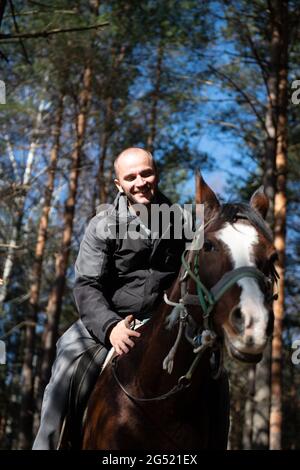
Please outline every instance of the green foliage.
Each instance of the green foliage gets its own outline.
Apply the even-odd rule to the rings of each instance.
[[[47,242],[44,258],[35,354],[42,355],[47,301],[55,278],[55,256],[60,249],[64,223],[63,217],[70,176],[70,159],[77,136],[75,121],[78,111],[84,69],[87,63],[91,65],[92,75],[91,103],[81,164],[72,244],[59,329],[61,334],[77,317],[72,298],[73,267],[85,227],[92,215],[99,191],[97,175],[102,161],[104,165],[102,185],[106,185],[108,202],[116,195],[111,173],[113,160],[124,148],[132,146],[148,147],[151,143],[160,173],[160,189],[173,201],[192,202],[195,193],[185,195],[183,188],[192,180],[195,168],[212,171],[224,165],[228,173],[226,196],[246,201],[262,182],[266,139],[263,125],[267,106],[266,73],[270,72],[270,35],[268,2],[264,0],[228,2],[200,2],[196,0],[132,0],[128,1],[114,0],[99,2],[98,12],[91,9],[90,3],[81,0],[46,2],[24,2],[13,0],[17,24],[21,32],[43,32],[56,29],[83,28],[106,22],[110,23],[102,28],[60,33],[45,37],[6,41],[0,39],[0,50],[8,59],[1,71],[1,79],[7,83],[7,104],[0,107],[0,268],[2,273],[7,254],[7,248],[21,205],[20,249],[15,253],[13,270],[4,307],[5,317],[0,323],[5,332],[28,317],[28,300],[38,225],[41,215],[51,150],[55,136],[53,132],[59,100],[64,95],[64,109],[58,165],[56,173]],[[289,108],[289,196],[287,288],[288,328],[294,333],[298,321],[299,249],[299,184],[300,106]],[[22,328],[10,337],[8,344],[9,358],[7,367],[0,370],[0,414],[8,418],[8,436],[2,438],[1,447],[14,448],[22,388],[19,382],[23,356],[24,334]],[[232,391],[236,406],[233,410],[240,421],[232,432],[235,447],[242,447],[243,403],[247,392],[247,373],[234,365],[230,370],[236,388]],[[297,1],[290,0],[291,47],[290,78],[297,78],[299,67],[299,33],[295,28],[299,15],[296,10]],[[213,142],[232,139],[235,151],[229,162],[200,148],[202,135]],[[298,384],[298,377],[291,367],[286,367],[284,379],[286,429],[293,412],[290,384]],[[21,185],[29,150],[35,144],[35,153],[30,180],[27,187]],[[15,34],[14,20],[8,7],[3,20],[1,32]],[[285,434],[285,447],[298,446],[292,431]],[[292,340],[285,338],[285,356]],[[36,122],[42,102],[41,121]],[[9,156],[9,148],[13,151],[14,162]],[[12,403],[9,399],[12,393],[15,397]]]

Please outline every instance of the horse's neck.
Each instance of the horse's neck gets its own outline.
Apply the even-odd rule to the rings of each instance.
[[[155,393],[161,393],[175,384],[179,377],[186,374],[190,367],[195,357],[192,346],[187,341],[185,337],[184,332],[178,342],[177,348],[174,357],[172,374],[163,369],[163,364],[165,359],[173,348],[178,337],[179,323],[172,316],[174,313],[174,307],[170,306],[163,302],[155,314],[144,327],[140,339],[136,345],[131,351],[127,361],[124,360],[123,376],[127,383],[134,383],[143,389]],[[174,302],[178,302],[180,295],[180,290],[178,281],[176,281],[168,293],[169,298]],[[201,369],[203,365],[200,362],[196,369]]]

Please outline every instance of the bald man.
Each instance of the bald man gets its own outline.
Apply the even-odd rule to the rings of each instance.
[[[171,202],[159,191],[157,169],[152,155],[143,148],[129,148],[120,153],[114,162],[115,172],[115,184],[119,192],[111,208],[107,211],[101,211],[91,220],[81,243],[75,266],[75,277],[74,296],[80,319],[67,330],[57,343],[57,357],[53,366],[51,379],[45,391],[43,402],[40,428],[34,443],[33,449],[57,449],[62,422],[66,412],[68,391],[72,374],[80,358],[85,351],[94,351],[95,345],[100,344],[104,347],[94,358],[94,363],[101,364],[109,348],[113,346],[117,354],[126,354],[134,345],[134,339],[141,334],[130,328],[133,319],[142,320],[149,318],[162,299],[163,293],[172,284],[178,273],[185,244],[185,239],[163,239],[162,234],[155,240],[151,235],[151,225],[147,224],[136,211],[136,205],[149,211],[152,204],[166,204],[171,207]],[[130,236],[129,226],[133,227],[142,235],[137,238]],[[125,231],[126,236],[119,236]]]

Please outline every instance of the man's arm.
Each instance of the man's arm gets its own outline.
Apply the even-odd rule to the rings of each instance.
[[[103,220],[96,216],[91,221],[82,240],[75,266],[75,283],[73,291],[76,304],[82,321],[85,326],[92,336],[96,337],[100,342],[109,346],[109,335],[114,325],[122,319],[111,307],[109,302],[105,295],[107,283],[113,281],[110,277],[112,274],[112,253],[109,244],[110,240],[102,235],[98,224],[104,224]]]
[[[95,217],[91,221],[85,233],[75,265],[75,284],[73,292],[76,304],[82,321],[85,326],[92,336],[96,337],[100,342],[108,347],[114,346],[118,354],[127,353],[134,344],[130,337],[139,337],[141,334],[130,329],[130,324],[133,319],[131,314],[124,319],[111,309],[109,302],[105,295],[107,283],[113,281],[112,274],[112,251],[109,239],[104,237],[101,230],[97,229],[97,224],[104,222]]]

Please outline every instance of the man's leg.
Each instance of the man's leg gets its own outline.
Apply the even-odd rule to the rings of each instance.
[[[80,320],[78,320],[64,333],[57,343],[57,356],[52,368],[51,378],[45,390],[43,400],[42,406],[40,427],[33,445],[33,450],[43,450],[56,449],[58,443],[60,432],[66,409],[70,382],[74,370],[78,359],[88,348],[96,344],[96,342],[90,335]]]

